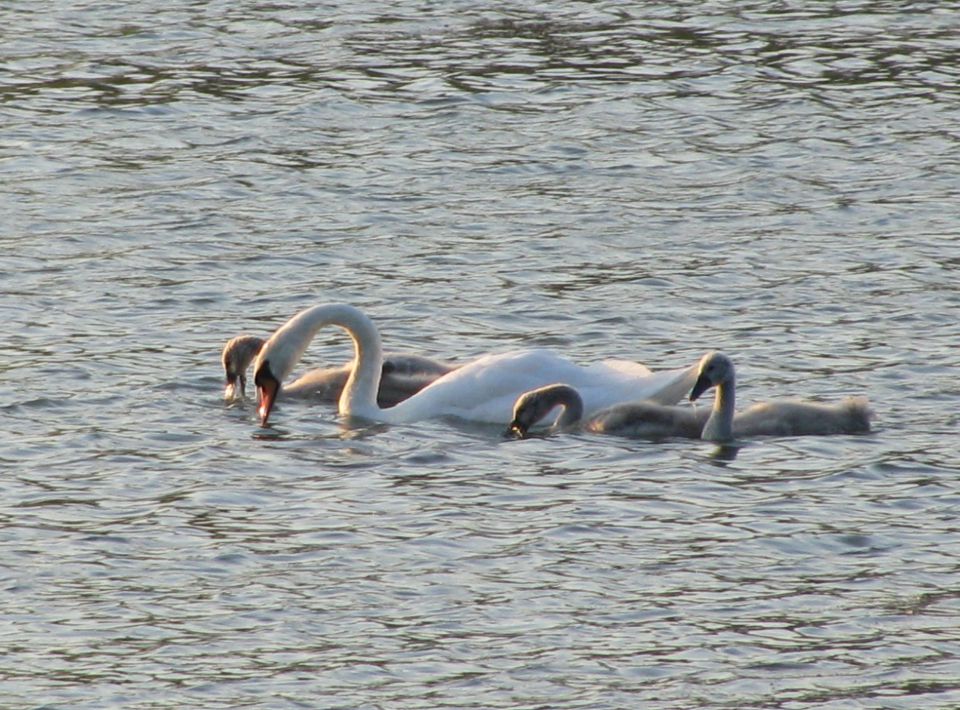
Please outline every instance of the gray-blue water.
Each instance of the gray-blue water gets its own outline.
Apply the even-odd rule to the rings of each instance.
[[[14,708],[960,708],[960,451],[957,406],[960,396],[960,7],[955,2],[411,3],[32,3],[0,7],[0,316],[3,326],[0,399],[0,706]],[[345,429],[331,406],[286,403],[261,430],[252,407],[225,407],[218,356],[224,341],[241,332],[267,335],[301,307],[335,301],[358,305],[379,325],[388,348],[456,359],[535,344],[583,362],[614,356],[672,368],[722,348],[738,362],[741,404],[774,397],[868,395],[877,416],[872,435],[753,440],[734,452],[696,441],[643,442],[581,433],[505,442],[494,429],[446,421]],[[330,327],[310,347],[308,365],[342,363],[350,354],[344,334]]]

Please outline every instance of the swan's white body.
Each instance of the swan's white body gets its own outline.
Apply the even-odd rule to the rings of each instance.
[[[665,403],[676,403],[691,387],[696,375],[695,367],[653,373],[642,365],[626,361],[610,360],[588,366],[580,366],[545,350],[523,350],[484,356],[441,377],[416,394],[392,407],[382,409],[375,400],[383,359],[380,335],[371,320],[356,308],[342,304],[328,304],[307,309],[292,318],[271,337],[258,356],[255,368],[255,379],[261,399],[261,421],[266,424],[276,390],[298,361],[318,330],[327,325],[336,325],[346,329],[353,339],[356,350],[355,366],[339,400],[340,415],[390,423],[406,423],[434,417],[449,416],[473,421],[505,424],[510,421],[514,402],[519,395],[530,389],[558,381],[568,382],[579,390],[587,413],[625,401],[648,398]]]

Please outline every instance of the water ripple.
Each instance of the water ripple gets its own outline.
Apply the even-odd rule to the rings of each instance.
[[[234,707],[270,701],[278,707],[634,707],[947,708],[960,704],[955,563],[957,298],[957,44],[954,13],[937,3],[635,5],[613,1],[584,5],[305,5],[248,3],[162,7],[4,5],[0,19],[18,30],[5,40],[0,87],[5,119],[0,158],[6,201],[0,313],[5,324],[2,527],[5,667],[0,704],[87,708]],[[878,416],[871,436],[757,440],[737,449],[690,441],[640,442],[583,433],[504,442],[498,430],[454,422],[349,428],[328,407],[286,403],[269,431],[258,428],[252,405],[224,406],[218,348],[236,332],[268,333],[298,308],[321,301],[351,301],[374,316],[389,347],[460,359],[520,345],[547,345],[583,361],[616,356],[673,368],[717,347],[737,358],[742,404],[785,395],[825,399],[867,392]],[[307,354],[311,364],[344,362],[350,351],[341,333],[323,331]]]

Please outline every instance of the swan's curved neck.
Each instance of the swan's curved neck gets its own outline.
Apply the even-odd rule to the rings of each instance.
[[[703,429],[701,436],[702,440],[717,441],[729,441],[733,439],[733,424],[735,409],[735,379],[732,373],[729,378],[722,381],[716,386],[716,393],[711,413]]]
[[[355,350],[355,362],[340,399],[340,411],[361,416],[378,409],[376,399],[382,370],[383,356],[381,338],[373,322],[357,308],[344,304],[325,304],[304,310],[288,322],[272,336],[262,352],[276,351],[279,364],[275,373],[281,381],[289,374],[319,330],[327,325],[336,325],[346,330],[353,341]]]
[[[356,311],[361,319],[350,326],[341,321],[334,323],[347,330],[353,340],[355,352],[355,362],[341,395],[338,405],[340,413],[361,416],[367,416],[380,411],[377,398],[383,366],[383,353],[380,335],[372,321],[360,312]]]

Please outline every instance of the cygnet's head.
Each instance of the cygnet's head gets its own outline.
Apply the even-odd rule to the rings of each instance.
[[[230,400],[244,396],[246,381],[246,371],[254,358],[260,351],[265,341],[255,336],[243,335],[234,338],[227,342],[222,351],[221,360],[224,372],[226,385],[224,395],[225,399]]]
[[[735,370],[732,360],[726,355],[720,352],[715,351],[705,354],[700,362],[698,370],[698,377],[689,395],[689,401],[695,401],[708,389],[733,380],[735,376]]]
[[[530,428],[549,412],[544,411],[543,397],[537,389],[523,394],[517,400],[514,407],[512,419],[503,436],[507,438],[511,437],[520,439],[525,438]]]
[[[515,402],[512,420],[504,434],[505,437],[524,438],[528,435],[529,430],[558,406],[564,406],[566,411],[562,418],[571,420],[561,423],[566,424],[578,421],[582,413],[583,404],[580,396],[574,388],[564,384],[553,384],[529,391],[521,395]]]

